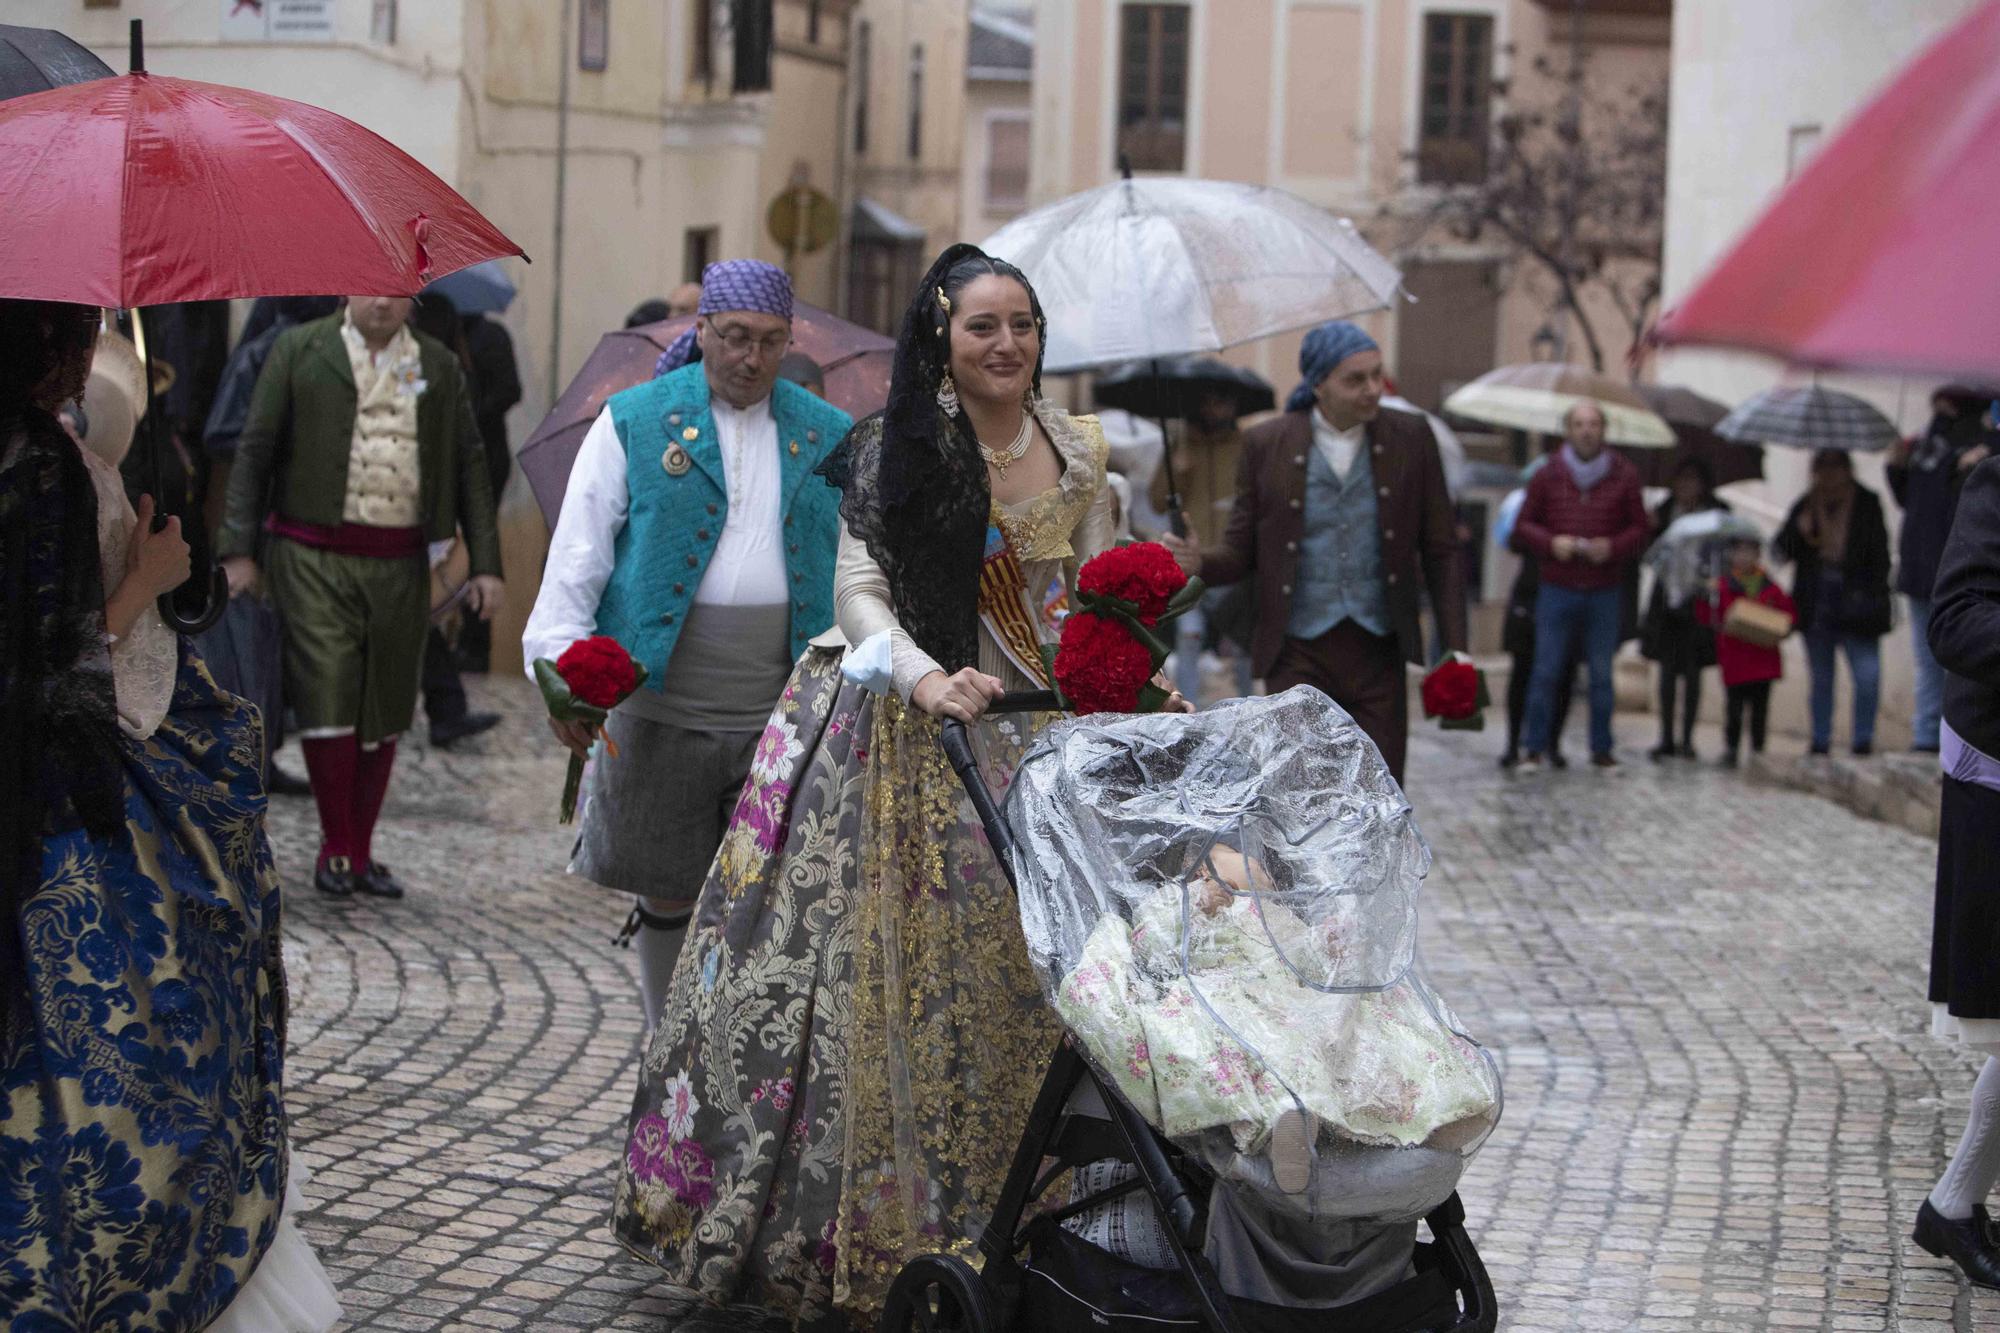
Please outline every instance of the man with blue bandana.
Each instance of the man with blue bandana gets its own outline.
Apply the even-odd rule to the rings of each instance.
[[[734,807],[769,716],[808,640],[831,626],[839,494],[813,474],[851,426],[851,417],[778,374],[792,340],[792,288],[784,271],[760,261],[734,259],[705,271],[697,321],[661,358],[655,379],[612,396],[581,444],[552,539],[541,591],[522,638],[526,662],[557,658],[571,643],[596,633],[613,637],[648,670],[648,683],[612,713],[605,730],[619,753],[599,755],[587,781],[572,874],[639,897],[627,933],[636,941],[647,1030],[656,1023],[690,912]],[[580,724],[550,721],[559,741],[580,754],[590,743]]]
[[[1467,639],[1464,576],[1454,518],[1437,443],[1428,422],[1419,414],[1382,409],[1383,362],[1378,343],[1352,322],[1334,321],[1313,328],[1300,347],[1301,382],[1288,399],[1285,413],[1246,432],[1238,466],[1236,499],[1222,540],[1204,552],[1197,537],[1165,539],[1185,566],[1213,587],[1255,578],[1257,618],[1251,649],[1252,667],[1272,694],[1302,683],[1317,687],[1346,709],[1377,745],[1396,780],[1402,781],[1408,729],[1407,663],[1424,664],[1419,588],[1427,588],[1445,651],[1463,650]]]

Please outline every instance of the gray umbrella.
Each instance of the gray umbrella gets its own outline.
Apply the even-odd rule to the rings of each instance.
[[[86,48],[57,30],[0,24],[0,100],[45,91],[59,87],[115,75],[113,69]]]
[[[1716,433],[1727,439],[1809,449],[1835,449],[1859,452],[1880,452],[1895,446],[1901,434],[1890,420],[1863,398],[1815,385],[1771,388],[1744,401],[1715,427]]]

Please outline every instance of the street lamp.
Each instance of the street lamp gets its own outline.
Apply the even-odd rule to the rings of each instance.
[[[1562,340],[1550,322],[1545,322],[1531,338],[1531,355],[1535,362],[1547,362],[1555,360],[1559,352]]]

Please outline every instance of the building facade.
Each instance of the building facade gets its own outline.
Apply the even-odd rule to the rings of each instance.
[[[1579,360],[1583,339],[1554,309],[1554,288],[1493,235],[1470,240],[1423,224],[1444,189],[1481,177],[1498,115],[1531,94],[1537,62],[1561,63],[1580,53],[1587,87],[1604,96],[1665,83],[1672,0],[1106,0],[1044,0],[1037,8],[1030,197],[1035,205],[1116,179],[1122,154],[1136,174],[1165,173],[1274,185],[1351,219],[1403,268],[1415,302],[1368,318],[1406,395],[1433,409],[1452,388],[1499,364],[1565,354]],[[1298,340],[1271,339],[1233,354],[1276,382],[1289,378]],[[1631,345],[1614,318],[1600,318],[1607,369],[1618,371]]]

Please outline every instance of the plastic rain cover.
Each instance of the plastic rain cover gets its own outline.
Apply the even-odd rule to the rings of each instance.
[[[1200,714],[1075,718],[1050,727],[1021,765],[1007,798],[1024,936],[1047,995],[1093,1068],[1152,1124],[1215,1171],[1298,1217],[1404,1221],[1441,1203],[1500,1116],[1498,1069],[1423,980],[1417,966],[1418,890],[1430,859],[1405,800],[1374,746],[1344,710],[1305,686],[1275,697],[1237,700]]]

